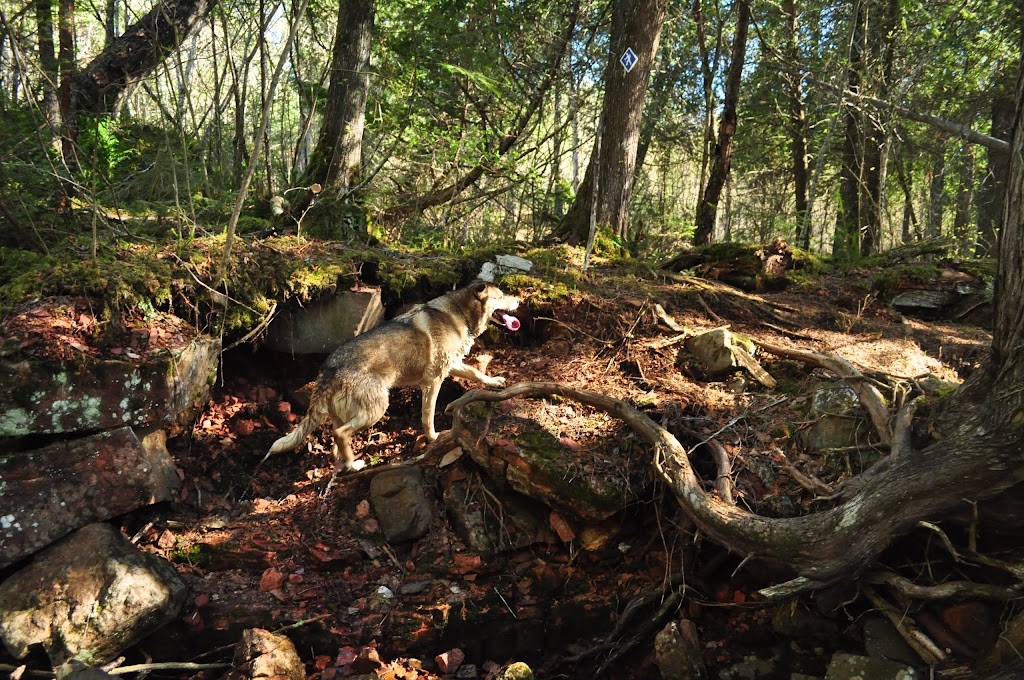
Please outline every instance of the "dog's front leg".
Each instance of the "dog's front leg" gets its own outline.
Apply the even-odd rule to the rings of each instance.
[[[503,377],[495,377],[489,376],[473,366],[467,365],[460,361],[452,369],[450,373],[451,375],[478,382],[488,387],[497,388],[503,387],[507,380]]]
[[[422,400],[421,416],[423,429],[428,441],[434,441],[437,437],[437,433],[434,427],[434,419],[436,402],[443,379],[439,377],[421,384]]]

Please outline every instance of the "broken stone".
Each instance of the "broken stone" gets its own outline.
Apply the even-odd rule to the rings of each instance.
[[[342,343],[377,326],[383,318],[384,312],[379,289],[362,289],[357,291],[346,291],[332,295],[327,295],[302,307],[297,307],[283,312],[270,324],[264,344],[270,349],[291,354],[329,354]]]
[[[708,677],[703,662],[696,627],[691,620],[671,621],[657,634],[654,644],[655,658],[664,680],[697,680]]]
[[[71,441],[60,442],[38,450],[8,455],[0,459],[0,530],[0,567],[6,566],[36,551],[87,524],[106,520],[150,504],[171,499],[171,492],[180,485],[173,461],[166,448],[166,434],[160,430],[150,432],[140,440],[131,428],[127,427]]]
[[[684,344],[684,349],[694,356],[708,375],[714,377],[726,375],[738,369],[743,368],[760,383],[771,390],[778,383],[760,365],[754,357],[755,344],[746,337],[732,333],[726,328],[719,328],[688,338]]]
[[[0,584],[0,638],[12,656],[23,658],[33,644],[41,644],[54,667],[74,657],[87,664],[102,664],[177,617],[185,601],[188,587],[172,566],[159,557],[139,551],[115,528],[107,524],[91,524],[36,555],[31,563]]]
[[[370,499],[381,528],[389,542],[401,542],[415,540],[425,535],[429,529],[433,516],[433,509],[424,488],[423,473],[420,468],[401,468],[382,472],[373,477],[370,486]]]
[[[897,662],[842,653],[833,655],[825,680],[918,680],[921,676],[911,667]]]
[[[243,631],[241,644],[237,646],[233,661],[233,670],[227,675],[228,680],[236,680],[264,678],[268,680],[302,680],[306,677],[305,668],[291,640],[283,635],[272,633],[263,629],[255,628]]]
[[[24,372],[0,372],[0,437],[19,437],[34,433],[93,432],[127,426],[149,425],[169,429],[172,435],[182,430],[208,402],[210,387],[216,378],[220,346],[219,340],[203,337],[177,347],[146,352],[137,361],[107,359],[77,363],[56,363],[36,358],[24,360]]]
[[[809,415],[815,421],[814,425],[800,433],[800,440],[804,448],[817,451],[852,446],[857,443],[859,436],[866,441],[867,433],[863,411],[855,391],[846,382],[838,381],[819,385],[813,393]]]

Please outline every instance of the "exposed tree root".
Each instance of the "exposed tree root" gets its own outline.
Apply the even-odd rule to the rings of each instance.
[[[448,405],[454,419],[453,431],[460,444],[469,451],[480,446],[479,440],[467,436],[463,415],[466,406],[477,401],[497,402],[513,398],[557,395],[595,407],[625,422],[653,448],[653,466],[696,525],[716,543],[747,558],[768,559],[789,566],[799,577],[761,592],[767,597],[786,597],[848,578],[865,570],[895,537],[911,530],[919,520],[940,515],[969,501],[992,496],[1024,480],[1024,467],[1019,464],[1023,428],[1013,427],[1024,415],[1013,402],[998,411],[989,407],[961,413],[960,435],[937,442],[919,452],[910,452],[895,459],[841,505],[818,513],[792,518],[768,518],[755,515],[705,492],[691,465],[687,449],[671,433],[628,404],[608,396],[551,382],[526,382],[497,391],[474,389]],[[857,370],[823,359],[857,380]],[[888,416],[877,415],[880,427],[888,433]]]

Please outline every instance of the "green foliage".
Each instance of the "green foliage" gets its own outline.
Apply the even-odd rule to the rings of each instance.
[[[83,168],[87,175],[93,170],[104,182],[113,179],[115,170],[120,164],[138,153],[121,135],[118,126],[111,116],[105,115],[97,116],[82,114],[79,118],[79,133],[78,142],[84,156],[89,163]]]

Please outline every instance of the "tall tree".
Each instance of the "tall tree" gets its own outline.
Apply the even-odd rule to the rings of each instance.
[[[986,147],[986,159],[987,171],[982,182],[977,207],[978,232],[976,242],[976,254],[983,255],[994,251],[1002,218],[1001,211],[1005,196],[1005,185],[1008,172],[1009,156],[1008,152]],[[1000,139],[1008,139],[1014,115],[1013,70],[1008,64],[1003,64],[996,73],[990,90],[993,96],[990,111],[990,135]]]
[[[329,194],[341,195],[350,187],[360,168],[367,96],[369,87],[371,44],[376,4],[375,0],[339,0],[337,26],[332,52],[331,73],[321,131],[306,171],[306,184],[321,183]]]
[[[54,41],[53,6],[52,0],[35,0],[34,4],[38,36],[38,51],[42,77],[40,85],[42,110],[51,133],[52,144],[56,150],[60,152],[60,113],[58,97],[59,72]]]
[[[798,244],[805,250],[810,248],[811,222],[808,210],[808,195],[809,179],[808,175],[807,124],[804,103],[802,74],[790,73],[784,76],[788,86],[792,172],[794,187],[795,220],[797,228]],[[801,63],[799,44],[799,18],[795,0],[785,0],[784,5],[787,27],[786,57],[794,65]]]
[[[645,96],[667,9],[667,0],[614,0],[608,59],[605,70],[605,92],[595,143],[587,169],[574,201],[556,230],[556,236],[573,245],[585,242],[590,232],[591,210],[596,209],[595,223],[607,226],[618,236],[625,237],[629,221],[629,207],[634,178]],[[635,54],[636,62],[629,72],[619,61],[629,48]]]
[[[736,0],[737,14],[730,64],[726,82],[723,112],[717,140],[715,145],[711,170],[696,217],[696,230],[694,236],[694,244],[708,244],[712,239],[717,218],[718,204],[730,172],[734,138],[738,120],[737,108],[746,52],[747,35],[750,21],[750,8],[747,0]]]

